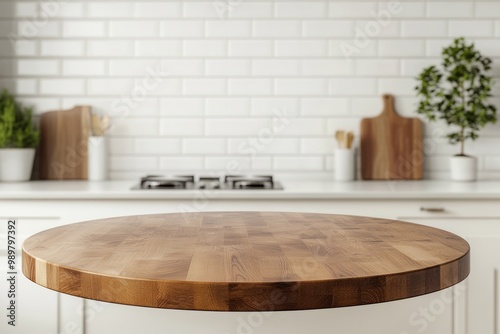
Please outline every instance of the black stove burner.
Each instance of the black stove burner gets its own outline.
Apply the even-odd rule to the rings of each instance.
[[[220,189],[229,190],[248,189],[271,190],[279,190],[283,189],[280,183],[274,181],[273,176],[269,175],[243,176],[245,175],[227,175],[222,178],[214,176],[200,176],[197,181],[194,175],[179,175],[171,176],[149,175],[142,178],[139,186],[132,189]]]

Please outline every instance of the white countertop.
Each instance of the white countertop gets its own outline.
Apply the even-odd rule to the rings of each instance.
[[[58,199],[63,200],[120,199],[138,200],[161,199],[178,199],[207,198],[214,200],[242,200],[246,199],[265,200],[294,199],[308,200],[321,199],[459,199],[500,199],[500,181],[481,181],[470,183],[462,183],[443,181],[425,180],[427,181],[358,181],[345,183],[335,182],[282,182],[285,190],[214,190],[210,191],[188,190],[130,190],[132,186],[136,185],[137,181],[109,181],[99,182],[77,181],[36,181],[21,183],[0,183],[0,200],[28,199],[33,200]]]

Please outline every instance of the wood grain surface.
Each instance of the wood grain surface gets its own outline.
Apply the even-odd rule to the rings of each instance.
[[[31,280],[45,287],[68,294],[95,300],[148,307],[196,310],[243,311],[299,310],[340,307],[384,302],[427,294],[449,287],[465,279],[469,273],[469,245],[463,239],[446,231],[414,224],[390,220],[364,217],[305,213],[256,212],[212,212],[202,213],[167,214],[122,217],[72,224],[44,231],[27,239],[23,245],[23,273]]]
[[[405,118],[398,115],[394,108],[394,96],[387,94],[383,96],[384,109],[381,114],[376,117],[361,120],[360,132],[361,136],[360,142],[361,154],[361,174],[363,179],[370,180],[422,179],[423,174],[423,144],[422,123],[420,119],[416,118]]]
[[[74,179],[87,179],[88,173],[88,152],[87,145],[90,128],[91,112],[90,106],[78,106],[68,110],[64,110],[52,111],[44,113],[40,116],[40,122],[41,136],[38,161],[39,167],[39,175],[41,179],[57,180]]]

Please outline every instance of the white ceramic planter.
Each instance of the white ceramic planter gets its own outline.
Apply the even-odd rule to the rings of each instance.
[[[334,155],[334,179],[337,181],[344,181],[342,182],[353,181],[355,178],[356,167],[355,164],[355,148],[349,149],[336,149]]]
[[[450,161],[451,177],[452,180],[455,181],[469,182],[477,180],[477,158],[470,156],[453,156]]]
[[[19,149],[15,148],[6,148],[4,149],[0,149],[0,182],[15,182],[30,181],[35,154],[35,148],[23,148]]]

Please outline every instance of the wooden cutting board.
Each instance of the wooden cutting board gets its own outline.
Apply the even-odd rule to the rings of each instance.
[[[416,118],[405,118],[398,115],[394,107],[394,97],[386,93],[383,97],[384,107],[382,113],[376,117],[372,118],[362,119],[360,132],[361,134],[361,170],[362,178],[366,180],[388,180],[421,179],[423,175],[422,127],[422,123],[420,119]]]
[[[91,106],[77,106],[70,110],[62,110],[46,112],[41,115],[40,122],[41,138],[39,152],[39,164],[40,178],[50,180],[87,179],[88,169],[87,152],[87,143],[90,130]]]

